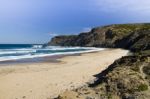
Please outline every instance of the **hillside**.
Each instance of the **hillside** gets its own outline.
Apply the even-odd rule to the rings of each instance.
[[[94,28],[89,32],[87,33],[82,33],[78,35],[70,36],[58,36],[53,38],[48,44],[49,45],[71,46],[92,46],[96,47],[117,48],[123,48],[132,51],[132,55],[127,56],[123,57],[122,58],[117,60],[105,70],[102,72],[98,74],[94,75],[97,79],[94,83],[90,84],[87,85],[89,86],[84,86],[80,88],[72,90],[73,91],[67,91],[55,99],[149,99],[150,95],[150,24],[122,24],[120,25],[112,25]]]
[[[136,56],[127,56],[115,61],[112,65],[109,66],[109,68],[102,72],[98,74],[94,75],[97,79],[96,81],[88,86],[84,86],[80,88],[72,90],[73,91],[67,91],[59,96],[59,97],[55,99],[149,99],[150,95],[150,91],[149,87],[150,83],[150,59],[149,61],[150,56],[144,56],[140,57]]]
[[[63,46],[90,46],[99,47],[120,48],[124,48],[129,49],[135,51],[146,50],[150,48],[150,24],[146,23],[148,24],[128,24],[112,25],[100,27],[94,28],[89,32],[85,33],[81,33],[78,35],[61,36],[57,36],[53,38],[52,39],[48,44],[48,45]]]

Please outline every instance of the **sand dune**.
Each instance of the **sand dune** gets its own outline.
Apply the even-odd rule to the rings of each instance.
[[[0,69],[0,99],[48,99],[52,98],[65,91],[66,90],[70,90],[87,84],[87,82],[91,82],[95,79],[93,75],[94,75],[100,72],[105,69],[115,60],[123,56],[127,55],[128,51],[119,49],[108,49],[110,50],[106,50],[92,53],[86,53],[79,56],[68,56],[58,59],[62,62],[57,63],[53,63],[47,62],[43,63],[14,64],[7,66],[1,66]]]

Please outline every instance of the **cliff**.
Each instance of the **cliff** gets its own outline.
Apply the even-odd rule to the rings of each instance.
[[[100,27],[94,28],[89,32],[85,33],[80,33],[79,35],[61,36],[57,36],[53,38],[52,39],[48,44],[48,45],[63,46],[81,46],[92,47],[90,46],[99,47],[120,48],[124,48],[129,49],[133,51],[135,51],[146,50],[150,48],[150,24],[146,23],[147,24],[128,24],[112,25]]]
[[[118,48],[122,48],[127,49],[133,52],[133,54],[129,56],[122,57],[122,58],[117,60],[105,70],[102,72],[98,74],[94,75],[97,79],[94,83],[90,84],[87,85],[89,86],[84,86],[80,88],[72,90],[73,91],[67,91],[55,99],[150,99],[150,45],[150,24],[122,24],[120,25],[112,25],[94,28],[89,32],[87,33],[82,33],[78,35],[74,36],[58,36],[53,38],[48,44],[50,45],[71,46],[90,46],[99,47]]]

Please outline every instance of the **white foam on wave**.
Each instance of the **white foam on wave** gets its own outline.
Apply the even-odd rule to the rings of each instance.
[[[38,49],[43,47],[43,45],[33,45],[32,49],[33,48],[34,49]]]
[[[48,46],[44,49],[58,50],[65,50],[78,49],[98,49],[94,47],[66,47],[56,46],[58,47],[54,46]]]
[[[8,51],[0,51],[0,55],[9,54],[21,54],[22,53],[23,54],[36,52],[36,50],[10,50]]]
[[[63,55],[67,55],[76,54],[85,53],[97,51],[101,51],[105,49],[103,48],[99,48],[89,47],[85,47],[84,48],[85,49],[91,49],[89,50],[81,51],[67,52],[60,52],[48,54],[43,54],[45,53],[41,54],[42,53],[38,54],[38,53],[33,55],[31,54],[24,55],[18,56],[8,56],[0,57],[0,61],[2,61],[14,60],[23,59],[33,58],[44,57],[48,56]],[[75,47],[77,48],[75,49],[79,49],[84,47],[77,47],[79,48]],[[68,49],[66,48],[61,48],[64,49]],[[73,49],[72,47],[71,49]]]
[[[56,53],[44,54],[46,53],[38,53],[32,54],[32,53],[37,51],[38,49],[34,50],[36,49],[15,49],[12,51],[5,51],[7,52],[3,51],[0,51],[0,54],[9,54],[20,53],[24,53],[27,55],[13,56],[8,56],[0,57],[0,61],[2,61],[14,60],[23,59],[33,58],[44,57],[49,56],[60,55],[64,55],[75,54],[86,53],[91,52],[104,50],[104,48],[100,48],[88,47],[48,47],[44,49],[40,49],[41,50],[46,50],[50,51],[54,50],[58,50],[58,52]],[[69,50],[72,49],[79,49],[79,50],[83,49],[87,49],[88,50],[80,51],[66,52],[59,52],[59,50]]]

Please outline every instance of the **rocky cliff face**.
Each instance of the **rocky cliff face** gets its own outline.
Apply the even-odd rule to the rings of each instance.
[[[85,33],[82,33],[78,35],[66,36],[57,36],[53,38],[52,39],[48,44],[48,45],[63,46],[86,46],[91,47],[89,46],[100,47],[104,47],[126,48],[134,51],[145,50],[150,48],[150,24],[121,24],[119,25],[113,25],[100,27],[94,28],[89,32]]]
[[[105,70],[102,72],[96,75],[97,79],[94,83],[71,91],[67,91],[55,99],[150,99],[150,24],[123,24],[121,25],[113,25],[101,27],[93,28],[90,32],[86,33],[82,33],[78,35],[74,36],[62,36],[54,37],[50,43],[49,41],[49,45],[72,46],[88,46],[103,47],[124,48],[133,51],[133,53],[131,56],[127,56],[123,57],[122,58],[117,60]]]
[[[69,44],[73,43],[73,42],[77,36],[73,35],[69,35],[71,36],[57,36],[53,38],[52,38],[51,42],[48,43],[48,45],[57,46],[72,46]]]

